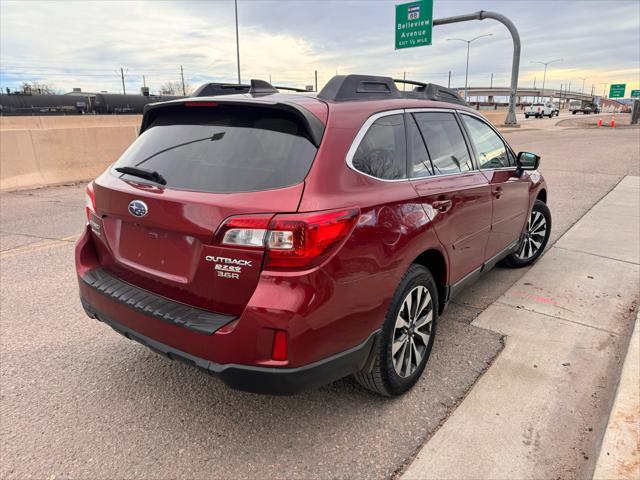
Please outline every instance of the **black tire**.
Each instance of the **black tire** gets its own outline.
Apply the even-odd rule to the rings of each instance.
[[[365,388],[381,395],[389,397],[401,395],[413,387],[423,372],[431,353],[435,336],[439,308],[437,287],[429,270],[421,265],[413,264],[404,275],[397,288],[392,298],[381,332],[372,352],[372,359],[363,371],[354,374],[356,380]],[[419,348],[424,348],[421,361],[408,376],[401,376],[396,370],[393,359],[392,349],[397,332],[396,323],[408,295],[413,293],[417,287],[425,287],[430,296],[432,319],[430,323],[428,341]],[[412,357],[411,343],[407,343],[409,347],[409,364]],[[413,329],[410,334],[412,338],[418,339],[418,333],[414,338]],[[402,347],[396,353],[404,356]],[[425,311],[429,310],[427,301]]]
[[[529,117],[529,115],[527,114],[525,114],[525,118],[528,119]]]
[[[506,257],[501,263],[506,266],[512,268],[519,268],[528,266],[534,263],[544,251],[549,239],[552,224],[552,220],[550,211],[546,204],[540,200],[536,200],[533,207],[526,225],[521,237],[520,243],[515,251]],[[535,227],[539,218],[539,214],[543,216],[545,225],[544,235],[538,235],[532,234],[531,229],[535,232],[535,228],[529,227]],[[535,251],[527,250],[535,244],[536,239],[540,244]],[[529,246],[525,245],[529,238]],[[528,255],[529,251],[533,254]]]
[[[573,116],[574,115],[577,113],[574,109],[574,111],[572,111]]]

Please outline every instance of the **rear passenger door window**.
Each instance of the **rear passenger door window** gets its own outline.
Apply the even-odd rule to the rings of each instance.
[[[372,124],[361,141],[353,157],[352,162],[353,167],[363,173],[384,180],[394,180],[406,178],[406,142],[404,120],[402,113],[380,117]]]
[[[508,150],[500,137],[482,120],[463,114],[461,116],[475,150],[476,154],[476,159],[480,169],[493,169],[509,167],[511,166]]]
[[[473,165],[464,138],[454,114],[445,112],[431,112],[427,113],[415,113],[414,117],[424,138],[431,161],[435,175],[460,173],[473,170]]]

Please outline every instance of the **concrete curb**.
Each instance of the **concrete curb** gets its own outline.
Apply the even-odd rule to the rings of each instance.
[[[636,480],[640,478],[640,331],[640,313],[637,318],[625,360],[619,384],[594,474],[594,480],[620,479]]]

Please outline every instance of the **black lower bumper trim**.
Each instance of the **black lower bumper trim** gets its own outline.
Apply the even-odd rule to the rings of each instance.
[[[354,373],[363,369],[369,358],[373,347],[379,335],[379,331],[375,331],[362,343],[350,349],[314,363],[296,368],[282,368],[258,367],[234,364],[219,364],[187,353],[161,343],[120,324],[102,313],[95,310],[85,299],[81,298],[84,309],[91,318],[95,318],[111,327],[119,333],[132,340],[136,341],[173,360],[178,360],[200,368],[218,376],[229,386],[236,389],[255,393],[277,395],[291,395],[307,389],[317,388]]]
[[[83,282],[101,294],[139,312],[194,331],[210,335],[220,328],[236,319],[234,316],[212,312],[176,302],[125,282],[111,274],[103,268],[98,268],[86,273],[82,278]]]

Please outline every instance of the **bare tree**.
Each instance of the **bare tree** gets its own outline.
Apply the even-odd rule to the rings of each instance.
[[[183,87],[181,81],[167,81],[160,86],[160,93],[163,95],[179,95],[179,96],[183,95]],[[190,95],[192,91],[192,87],[185,82],[184,89],[187,95]]]
[[[38,94],[49,95],[56,94],[57,91],[54,85],[45,83],[44,82],[34,81],[29,82],[24,80],[21,85],[21,89],[24,94]]]

